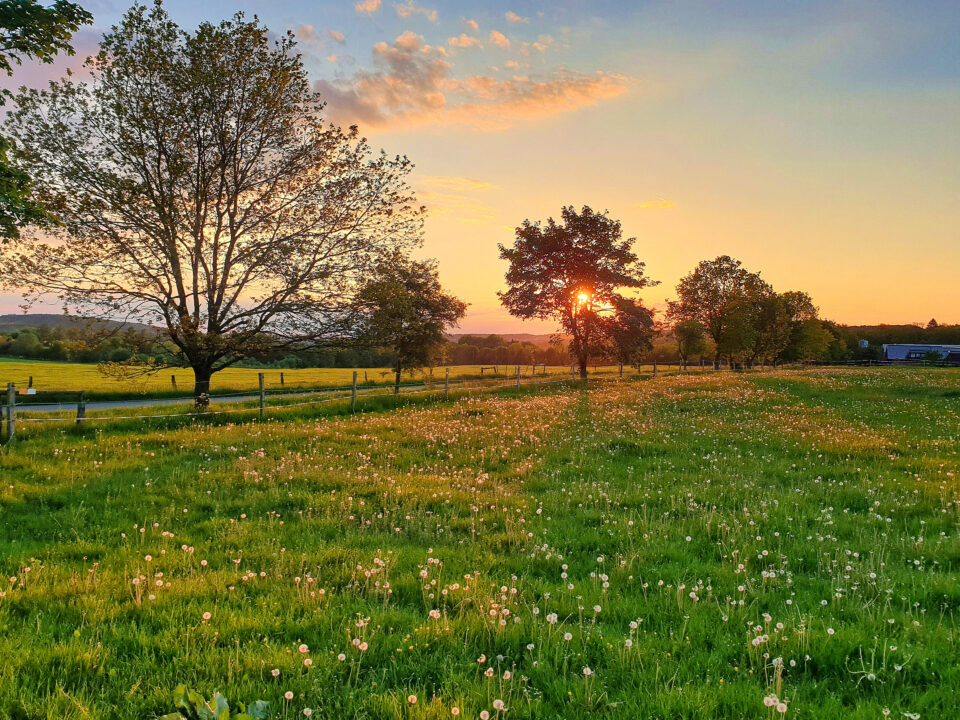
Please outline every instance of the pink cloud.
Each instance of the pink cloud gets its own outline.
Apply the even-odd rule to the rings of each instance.
[[[621,75],[600,71],[588,74],[559,69],[543,77],[517,76],[508,81],[478,74],[458,78],[451,76],[452,64],[439,49],[423,44],[423,37],[407,31],[390,44],[379,42],[373,49],[375,70],[361,70],[351,77],[314,83],[328,102],[328,110],[335,121],[347,124],[361,123],[374,127],[399,130],[428,126],[461,126],[477,130],[503,130],[525,120],[574,111],[620,95],[627,90],[627,79]]]
[[[382,0],[362,0],[355,5],[356,12],[366,14],[372,14],[379,10],[382,4]]]
[[[494,30],[489,34],[488,42],[501,48],[508,49],[510,46],[510,40],[501,32]]]

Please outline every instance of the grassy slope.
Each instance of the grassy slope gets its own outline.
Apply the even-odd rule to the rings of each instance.
[[[454,705],[472,719],[500,698],[517,718],[770,718],[762,697],[773,691],[788,702],[790,718],[879,718],[882,710],[948,718],[960,689],[956,610],[960,599],[957,470],[960,376],[951,371],[882,369],[711,375],[605,384],[589,392],[554,390],[471,398],[362,416],[135,432],[121,427],[84,437],[41,432],[0,455],[0,575],[17,579],[0,582],[0,717],[148,718],[169,708],[169,693],[178,682],[243,700],[270,699],[282,718],[312,707],[315,717],[450,717]]]

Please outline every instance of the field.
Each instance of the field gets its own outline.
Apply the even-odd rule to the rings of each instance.
[[[960,687],[957,608],[960,601],[960,374],[950,370],[886,368],[707,374],[546,386],[442,402],[424,399],[397,409],[357,415],[294,414],[265,422],[36,432],[4,449],[0,462],[0,718],[150,718],[173,710],[172,691],[182,682],[208,696],[219,690],[231,701],[268,700],[277,718],[685,718],[954,718]]]

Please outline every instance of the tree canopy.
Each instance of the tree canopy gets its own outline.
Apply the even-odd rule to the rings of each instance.
[[[562,207],[560,223],[551,217],[544,223],[525,220],[516,230],[516,241],[511,249],[499,244],[501,258],[510,262],[506,277],[509,290],[499,293],[500,300],[512,315],[523,318],[552,318],[559,321],[565,333],[571,337],[570,349],[577,359],[581,376],[585,378],[589,355],[603,348],[606,339],[601,314],[627,308],[618,302],[620,288],[640,289],[655,283],[644,275],[645,265],[632,250],[635,238],[623,239],[621,223],[584,205],[579,212],[572,206]]]
[[[393,349],[395,356],[395,387],[399,389],[402,371],[421,368],[431,362],[433,352],[443,343],[446,329],[457,324],[466,312],[467,304],[444,292],[439,281],[435,264],[431,261],[417,262],[396,253],[377,266],[374,276],[363,286],[358,295],[358,303],[362,318],[362,336],[368,343]]]
[[[175,25],[158,1],[150,8],[136,4],[103,38],[99,53],[86,63],[88,81],[65,78],[42,90],[22,90],[6,126],[14,141],[16,166],[36,178],[39,197],[62,224],[53,236],[35,234],[10,245],[4,252],[10,285],[28,288],[28,299],[52,293],[81,314],[127,318],[160,325],[196,374],[198,396],[207,389],[211,375],[261,348],[346,338],[360,280],[386,255],[421,242],[422,212],[405,180],[412,166],[408,158],[374,154],[354,126],[346,130],[324,123],[322,97],[313,92],[291,33],[273,41],[266,27],[240,13],[218,24],[204,22],[191,34]]]
[[[92,21],[92,15],[75,3],[59,0],[50,6],[41,5],[35,0],[0,0],[0,71],[11,77],[15,67],[27,60],[51,63],[58,54],[74,55],[74,50],[70,42],[79,27]],[[22,226],[47,224],[51,219],[41,204],[35,201],[32,180],[27,173],[11,164],[9,157],[9,143],[6,138],[0,137],[0,239],[18,239]],[[1,90],[0,105],[4,104],[11,94],[9,90]]]

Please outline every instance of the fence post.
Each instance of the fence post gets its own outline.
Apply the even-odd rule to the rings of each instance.
[[[171,381],[172,387],[175,391],[177,389],[177,385],[176,378],[175,374],[171,374]]]
[[[517,376],[516,381],[518,391],[520,389],[521,379],[521,369],[519,364],[517,367]]]
[[[259,391],[259,416],[261,420],[264,414],[265,396],[264,373],[258,373]]]
[[[352,385],[351,404],[351,412],[355,411],[357,396],[357,382],[358,372],[354,370],[353,375]]]
[[[28,384],[28,388],[32,388],[33,386],[33,375],[29,376]]]
[[[575,383],[575,366],[572,362],[571,365],[571,381]]]
[[[655,359],[653,362],[653,376],[656,377],[657,373],[657,362]]]
[[[622,378],[623,376],[623,362],[619,363],[619,377]]]
[[[81,425],[85,416],[86,409],[85,400],[85,391],[81,391],[79,397],[77,405],[77,409],[76,424]]]
[[[14,383],[7,383],[7,442],[11,441],[15,436],[15,408],[16,400],[15,387]]]
[[[450,370],[447,366],[445,376],[445,399],[449,401],[449,396],[450,390],[449,386],[450,374]]]
[[[284,372],[281,372],[280,375],[280,385],[283,386],[284,386]]]

